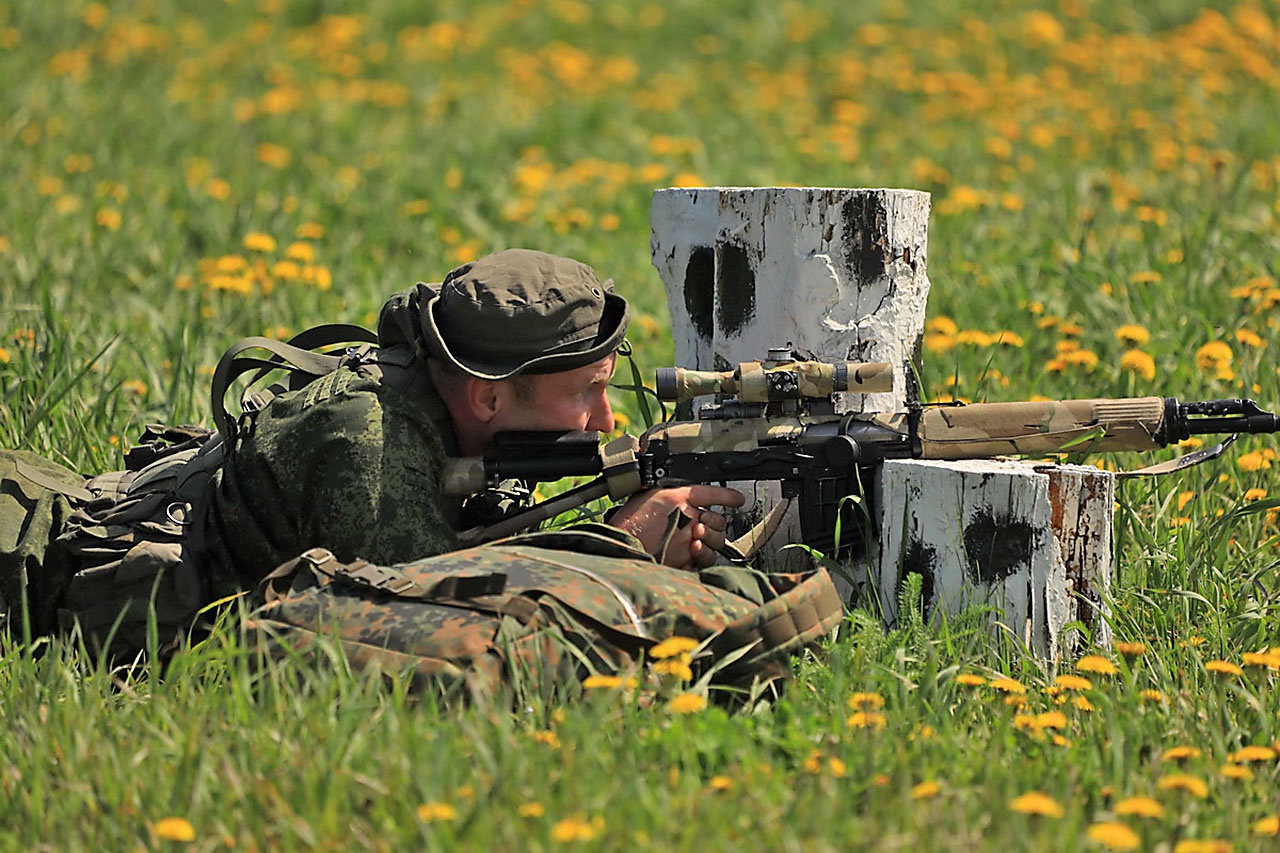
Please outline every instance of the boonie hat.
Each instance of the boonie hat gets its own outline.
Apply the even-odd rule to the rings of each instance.
[[[437,293],[423,303],[419,327],[426,352],[476,377],[497,381],[518,375],[559,372],[589,365],[609,355],[621,345],[630,318],[627,301],[612,291],[612,279],[600,284],[592,268],[578,261],[529,249],[512,249],[493,254],[456,268],[446,276]]]

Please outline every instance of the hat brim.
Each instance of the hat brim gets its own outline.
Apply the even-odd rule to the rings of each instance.
[[[563,372],[592,364],[608,356],[621,346],[629,323],[629,306],[626,300],[607,289],[604,294],[605,303],[598,332],[588,348],[580,348],[543,355],[515,366],[459,357],[448,347],[437,322],[435,310],[441,298],[439,294],[430,299],[423,308],[422,337],[427,352],[432,356],[439,358],[471,376],[494,381],[512,378],[517,376]]]

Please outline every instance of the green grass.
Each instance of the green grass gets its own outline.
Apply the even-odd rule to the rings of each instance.
[[[326,320],[372,323],[385,296],[490,250],[526,245],[580,257],[614,280],[636,307],[632,338],[644,372],[673,360],[662,287],[648,260],[650,193],[668,185],[904,186],[932,192],[927,394],[976,400],[1162,394],[1191,398],[1250,396],[1280,406],[1276,362],[1280,64],[1274,3],[900,2],[383,2],[241,0],[204,6],[178,3],[66,4],[21,1],[0,7],[0,163],[10,182],[0,206],[0,447],[32,449],[85,471],[113,469],[144,422],[209,422],[208,379],[220,352],[244,334],[283,335]],[[1073,664],[1040,665],[978,613],[885,631],[869,608],[856,611],[830,647],[804,664],[783,700],[755,712],[675,714],[661,690],[522,697],[451,709],[331,663],[260,666],[229,629],[181,659],[165,678],[102,671],[67,644],[1,648],[3,849],[141,849],[165,846],[166,816],[189,821],[196,849],[617,848],[742,849],[1090,849],[1089,827],[1117,819],[1135,829],[1145,850],[1210,838],[1262,849],[1255,825],[1277,815],[1275,758],[1244,764],[1241,747],[1279,742],[1275,667],[1245,666],[1243,676],[1204,669],[1280,645],[1275,439],[1246,437],[1223,459],[1164,480],[1125,483],[1118,491],[1114,632],[1147,648],[1084,692],[1090,711],[1053,685]],[[960,673],[1013,676],[1027,691],[1018,709],[999,690],[957,682]],[[1063,816],[1027,817],[1009,804],[1031,790],[1052,796]],[[1162,818],[1115,815],[1117,803],[1137,795],[1159,801]],[[1180,771],[1206,784],[1204,798],[1159,781]],[[633,426],[643,416],[621,391],[615,402]],[[882,709],[849,707],[860,692],[883,697]],[[271,236],[275,249],[249,249],[249,234]],[[1196,748],[1194,758],[1162,757],[1175,744]],[[1226,764],[1251,769],[1248,780],[1220,775]],[[1020,345],[992,343],[1006,329]]]

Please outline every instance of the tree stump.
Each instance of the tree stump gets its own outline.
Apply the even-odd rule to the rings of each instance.
[[[926,304],[930,286],[927,271],[928,193],[898,189],[780,188],[693,188],[657,190],[651,208],[651,255],[666,288],[677,365],[702,370],[728,370],[743,362],[764,359],[771,348],[791,346],[824,361],[879,361],[893,365],[892,392],[845,396],[836,403],[839,412],[901,412],[916,402]],[[874,540],[848,582],[837,581],[847,595],[871,576],[890,620],[896,618],[897,592],[907,572],[919,571],[928,593],[923,605],[933,614],[977,604],[994,604],[1002,622],[1040,654],[1062,653],[1069,624],[1078,623],[1104,643],[1109,635],[1100,613],[1110,575],[1114,478],[1094,469],[992,461],[944,462],[907,460],[884,464],[863,496]],[[766,570],[793,570],[809,559],[802,551],[781,547],[801,540],[794,513],[755,562]],[[748,510],[731,519],[730,535],[747,531],[781,495],[776,483],[731,482],[748,496]]]

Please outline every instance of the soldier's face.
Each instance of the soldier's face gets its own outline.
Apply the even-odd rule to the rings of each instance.
[[[529,378],[532,394],[518,395],[509,387],[500,415],[502,422],[494,432],[509,430],[593,430],[603,432],[613,431],[615,423],[607,393],[607,387],[615,369],[616,353],[600,361],[574,370],[557,373],[534,375]]]

